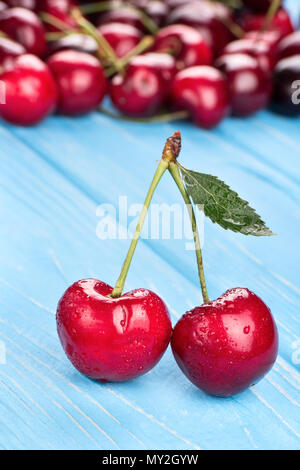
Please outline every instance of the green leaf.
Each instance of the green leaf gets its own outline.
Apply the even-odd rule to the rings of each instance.
[[[208,174],[199,173],[194,171],[185,169],[180,164],[181,175],[187,191],[196,206],[203,206],[204,213],[215,223],[227,230],[227,229],[247,235],[260,236],[269,236],[273,234],[253,208],[249,206],[248,202],[244,200],[225,183],[216,177]]]

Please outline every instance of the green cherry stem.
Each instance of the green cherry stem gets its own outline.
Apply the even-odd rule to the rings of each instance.
[[[262,29],[263,31],[267,30],[270,26],[274,17],[281,5],[281,0],[273,0],[271,3],[269,8],[266,14],[264,23],[263,24]]]
[[[204,272],[203,261],[200,240],[195,214],[191,200],[186,190],[181,177],[176,160],[169,163],[169,170],[184,200],[190,218],[195,246],[195,250],[197,262],[199,278],[202,292],[203,299],[204,303],[210,302],[209,300]]]
[[[173,159],[173,148],[176,148],[176,143],[178,140],[178,132],[175,132],[173,136],[167,139],[163,152],[163,154],[154,176],[149,189],[138,221],[137,226],[124,262],[121,271],[120,275],[110,296],[113,298],[117,298],[121,296],[130,265],[137,245],[152,198],[156,188],[161,178],[169,166],[170,159]]]

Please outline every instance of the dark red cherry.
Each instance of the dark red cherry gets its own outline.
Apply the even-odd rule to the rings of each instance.
[[[59,94],[57,109],[59,113],[70,115],[77,115],[87,113],[97,108],[103,99],[107,88],[107,81],[102,68],[98,60],[93,56],[83,52],[72,50],[63,50],[53,55],[46,61],[57,83]]]
[[[216,61],[216,65],[221,71],[227,75],[230,89],[231,104],[232,108],[232,113],[237,116],[248,116],[266,107],[270,101],[271,91],[271,79],[260,66],[257,59],[246,54],[234,54],[232,55],[223,55]]]
[[[269,309],[261,299],[248,289],[236,288],[228,291],[216,300],[195,308],[186,314],[179,320],[174,329],[171,341],[172,350],[177,363],[182,371],[194,385],[209,394],[224,397],[232,396],[243,391],[263,378],[265,374],[269,372],[275,362],[278,352],[278,336],[276,324]]]
[[[123,113],[128,115],[137,117],[150,116],[154,114],[167,102],[169,95],[172,81],[177,70],[174,58],[167,54],[159,53],[148,53],[143,55],[137,56],[131,60],[124,76],[118,75],[113,78],[110,88],[110,96],[115,107]]]
[[[143,36],[140,30],[133,26],[129,24],[121,23],[108,23],[99,26],[98,30],[114,50],[116,54],[119,58],[123,57],[129,53],[141,40]]]
[[[37,0],[6,0],[7,5],[11,8],[14,7],[20,7],[34,11],[37,9]]]
[[[15,62],[15,58],[26,53],[25,48],[20,44],[8,38],[4,37],[0,37],[0,69],[7,69],[12,68]]]
[[[67,29],[76,28],[77,24],[75,20],[71,14],[72,8],[78,7],[78,3],[77,0],[37,0],[37,8],[39,12],[47,13],[57,19],[65,25]],[[61,29],[46,22],[45,23],[46,29],[52,32],[61,31]]]
[[[300,31],[295,31],[295,32],[286,37],[280,42],[279,47],[279,57],[280,59],[300,54]]]
[[[256,58],[263,69],[267,73],[271,73],[275,65],[277,57],[277,49],[274,47],[272,47],[265,41],[255,39],[251,39],[242,39],[230,42],[224,49],[222,55],[233,54],[247,54],[252,56]]]
[[[124,23],[133,26],[143,32],[147,31],[146,30],[145,26],[138,11],[135,11],[134,9],[124,6],[117,9],[113,9],[100,15],[97,22],[98,26],[108,23]]]
[[[215,68],[208,66],[194,66],[178,72],[173,82],[172,91],[172,101],[176,109],[182,109],[190,112],[194,122],[199,126],[208,129],[216,126],[228,115],[230,106],[229,99],[228,87],[226,78],[224,74]]]
[[[284,115],[295,116],[300,116],[300,54],[297,55],[291,56],[280,60],[276,66],[273,77],[273,85],[272,108],[274,111]]]
[[[4,2],[0,1],[0,12],[1,12],[8,8],[8,7]]]
[[[60,39],[48,43],[48,48],[49,54],[60,51],[60,50],[71,49],[91,54],[96,55],[98,51],[98,45],[95,39],[89,35],[79,33],[70,34],[65,36]]]
[[[46,49],[45,29],[42,23],[35,13],[27,9],[15,7],[17,8],[7,9],[0,13],[0,30],[7,34],[10,38],[23,45],[28,53],[31,53],[40,57],[44,56]]]
[[[288,12],[284,9],[280,8],[275,15],[270,25],[270,29],[274,29],[279,31],[282,38],[288,35],[294,31],[294,27]],[[265,23],[265,14],[258,14],[246,13],[241,20],[241,27],[246,31],[259,30],[263,28]]]
[[[273,1],[274,0],[243,0],[243,4],[250,9],[251,9],[258,12],[267,12],[270,7],[270,6]]]
[[[36,124],[42,120],[55,109],[57,98],[57,89],[53,78],[46,64],[41,61],[40,59],[33,55],[25,54],[16,58],[13,67],[3,73],[0,78],[5,87],[5,102],[0,105],[0,115],[6,120],[12,123],[20,125],[32,125]]]
[[[158,52],[162,51],[166,51],[176,57],[178,69],[180,69],[196,65],[211,65],[213,56],[211,48],[205,40],[202,34],[196,29],[186,25],[171,25],[161,29],[156,36],[153,49]]]
[[[92,279],[86,279],[77,282],[70,286],[59,301],[56,318],[58,334],[64,350],[67,356],[77,370],[88,377],[104,382],[119,382],[132,379],[148,372],[158,363],[168,346],[172,330],[170,318],[167,308],[161,299],[151,291],[144,289],[138,289],[127,293],[118,298],[110,298],[112,288],[103,282]]]
[[[156,25],[161,27],[161,26],[165,24],[169,13],[169,8],[165,1],[153,0],[149,1],[151,2],[148,1],[143,9],[145,12],[152,20]]]
[[[168,21],[169,24],[186,24],[194,27],[202,33],[205,39],[212,48],[215,54],[218,55],[223,49],[227,43],[231,40],[232,36],[226,25],[228,21],[232,20],[232,15],[231,10],[221,3],[213,2],[205,0],[197,1],[193,1],[185,4],[175,9],[169,14]]]

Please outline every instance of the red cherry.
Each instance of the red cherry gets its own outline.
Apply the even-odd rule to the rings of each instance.
[[[42,23],[34,12],[23,8],[19,8],[6,9],[0,13],[0,29],[12,39],[22,44],[25,48],[27,52],[42,57],[46,51],[45,29]]]
[[[51,15],[65,24],[69,28],[76,28],[77,24],[75,20],[71,15],[71,9],[79,6],[77,0],[37,0],[37,11],[45,13]],[[62,31],[51,24],[45,22],[46,30],[54,32],[58,31]]]
[[[257,59],[246,54],[234,54],[232,55],[223,55],[217,60],[216,65],[219,69],[227,75],[230,88],[231,104],[233,114],[237,116],[248,116],[262,109],[268,105],[271,94],[271,82],[270,78],[259,65]]]
[[[174,58],[167,54],[159,53],[148,53],[144,55],[137,56],[131,60],[127,69],[125,76],[117,75],[113,78],[110,88],[110,95],[115,107],[123,113],[128,115],[137,117],[150,116],[156,113],[167,100],[170,92],[171,83],[176,73],[176,66]]]
[[[124,23],[133,26],[143,32],[147,31],[146,30],[145,26],[142,21],[139,12],[125,6],[120,6],[120,8],[111,10],[100,15],[97,23],[99,27],[101,24],[112,23]]]
[[[5,103],[0,105],[0,115],[6,120],[15,124],[24,125],[33,125],[38,123],[54,110],[57,99],[57,89],[52,76],[47,66],[40,59],[32,55],[26,54],[16,58],[13,68],[4,72],[0,77],[5,89]]]
[[[267,73],[271,73],[275,65],[277,56],[276,52],[276,48],[272,47],[265,41],[254,39],[256,38],[251,39],[242,39],[230,42],[223,50],[222,55],[233,54],[247,54],[252,56],[257,59],[259,64],[263,70]]]
[[[60,51],[60,50],[71,49],[91,54],[96,55],[98,51],[98,45],[96,40],[92,36],[84,34],[79,33],[70,34],[65,36],[60,39],[48,43],[48,50],[49,54]]]
[[[70,115],[77,115],[87,113],[97,108],[103,99],[107,88],[107,81],[102,68],[98,60],[93,56],[83,52],[72,50],[63,50],[52,55],[47,61],[47,63],[56,81],[59,92],[59,97],[57,109],[59,113]]]
[[[280,42],[279,47],[279,55],[280,59],[281,59],[300,54],[300,31],[295,31],[295,32],[286,37]]]
[[[26,51],[24,47],[20,44],[8,38],[4,37],[0,37],[0,68],[1,68],[5,69],[12,68],[16,58],[17,57],[26,53]]]
[[[300,54],[296,55],[290,56],[280,60],[276,66],[273,76],[273,93],[271,106],[272,110],[280,114],[291,116],[299,116],[300,114]]]
[[[116,23],[110,23],[104,24],[99,26],[98,29],[101,34],[111,46],[119,58],[126,56],[141,40],[143,36],[140,30],[130,24],[120,23],[114,22]]]
[[[116,382],[129,380],[144,374],[153,368],[161,358],[169,343],[172,329],[169,314],[167,308],[161,299],[151,291],[144,289],[134,290],[115,299],[108,297],[112,290],[110,286],[94,279],[87,279],[76,282],[66,290],[59,303],[57,310],[57,324],[58,334],[65,352],[75,368],[85,375],[95,380]]]
[[[215,127],[225,118],[229,111],[229,97],[227,81],[225,75],[215,68],[208,66],[194,66],[179,72],[176,76],[173,82],[172,93],[172,99],[175,108],[188,110],[191,114],[193,119],[196,124],[207,129]]]
[[[36,10],[37,4],[37,0],[6,0],[7,5],[12,8],[13,7],[20,7],[34,11]]]
[[[153,0],[146,2],[144,9],[145,13],[149,16],[156,25],[161,27],[165,22],[169,13],[169,8],[165,1]]]
[[[167,51],[176,57],[178,69],[197,65],[210,65],[212,62],[212,52],[211,48],[204,39],[202,34],[194,28],[186,25],[170,25],[160,30],[155,39],[154,50],[159,51]]]
[[[260,12],[267,12],[270,7],[270,6],[273,1],[274,0],[243,0],[243,4],[247,7],[255,11]]]
[[[232,14],[230,9],[224,5],[220,3],[203,0],[197,2],[193,1],[185,4],[175,9],[169,14],[168,21],[169,24],[186,24],[194,27],[202,33],[206,41],[212,48],[215,54],[218,55],[232,38],[231,33],[225,25],[226,22],[232,20]]]
[[[4,2],[0,1],[0,12],[1,12],[8,8],[8,7]]]
[[[173,353],[179,367],[191,382],[206,393],[222,397],[231,396],[241,392],[257,382],[272,368],[278,353],[278,335],[275,322],[269,309],[260,298],[246,288],[235,288],[228,291],[216,300],[195,308],[184,315],[175,326],[171,342]]]
[[[294,28],[289,15],[285,9],[281,8],[276,12],[269,28],[274,29],[279,31],[282,38],[288,35],[294,31]],[[265,23],[265,14],[256,14],[248,13],[242,16],[241,23],[241,27],[246,31],[259,30],[263,28]]]

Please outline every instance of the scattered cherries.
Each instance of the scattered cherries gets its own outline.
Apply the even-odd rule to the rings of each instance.
[[[275,102],[270,108],[276,112],[282,112],[279,102],[279,87],[282,95],[284,86],[278,86],[279,67],[275,69],[276,64],[284,58],[294,57],[289,75],[298,81],[297,73],[300,50],[300,31],[296,31],[287,10],[278,2],[271,12],[272,0],[244,0],[241,8],[235,8],[219,1],[199,0],[113,0],[102,5],[76,0],[0,0],[0,80],[7,67],[14,67],[16,57],[29,53],[46,60],[59,92],[59,100],[55,112],[71,115],[86,113],[98,109],[105,95],[109,96],[116,110],[132,119],[139,118],[155,120],[164,120],[190,117],[197,126],[209,129],[219,125],[230,112],[238,117],[247,116],[259,111],[269,105],[270,99]],[[99,110],[118,117],[119,113],[113,113],[102,106]],[[294,94],[286,93],[287,102]],[[20,124],[23,118],[19,117],[14,122]],[[291,110],[295,111],[295,106],[290,106]],[[297,112],[288,112],[294,116]]]

